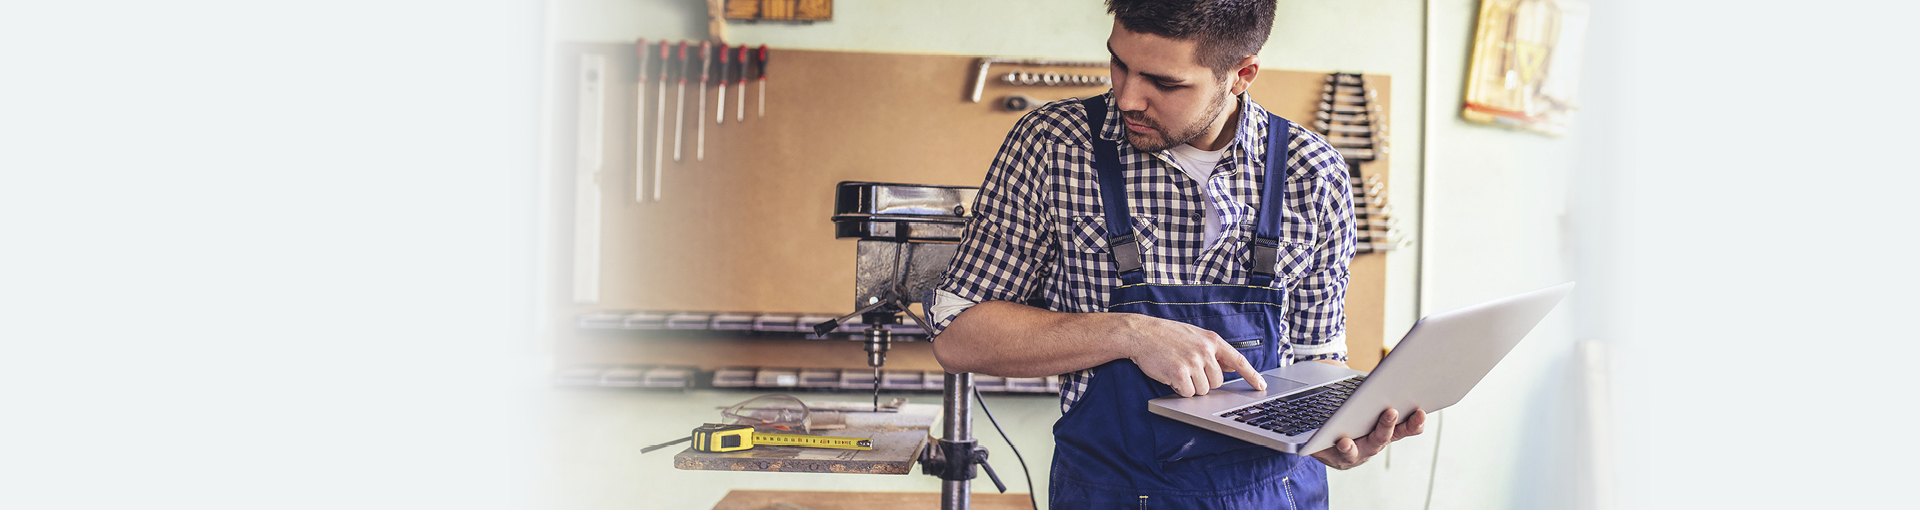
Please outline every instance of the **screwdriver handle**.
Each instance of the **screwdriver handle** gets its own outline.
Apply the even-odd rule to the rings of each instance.
[[[648,59],[648,52],[645,51],[646,47],[646,38],[638,38],[636,45],[636,53],[639,60],[638,71],[638,81],[643,84],[646,78]]]
[[[758,70],[758,79],[763,82],[767,80],[768,46],[763,44],[759,47],[758,52],[757,66]]]
[[[677,59],[680,63],[680,68],[678,76],[678,83],[683,86],[687,80],[686,80],[688,60],[687,54],[690,44],[686,41],[682,41],[679,46]]]
[[[711,41],[702,41],[700,47],[700,57],[703,62],[700,82],[703,88],[708,81],[712,64],[711,53]]]
[[[738,77],[737,83],[743,87],[747,81],[749,53],[750,49],[748,46],[743,44],[738,49],[738,63],[740,66],[740,72]]]
[[[668,76],[671,72],[671,67],[669,63],[669,42],[664,40],[659,43],[659,55],[661,63],[660,82],[664,85],[668,80]]]

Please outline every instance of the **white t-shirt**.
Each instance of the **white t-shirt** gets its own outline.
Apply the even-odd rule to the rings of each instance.
[[[1167,151],[1177,166],[1200,186],[1204,213],[1204,236],[1205,246],[1212,246],[1222,235],[1222,215],[1220,209],[1214,202],[1207,190],[1209,179],[1216,165],[1226,151],[1225,147],[1219,150],[1209,151],[1200,150],[1188,144],[1179,144]]]

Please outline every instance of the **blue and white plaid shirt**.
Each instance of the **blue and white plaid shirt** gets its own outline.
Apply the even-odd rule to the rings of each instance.
[[[939,287],[939,302],[932,312],[935,330],[944,330],[967,305],[992,300],[1041,305],[1056,312],[1106,312],[1110,291],[1121,282],[1107,249],[1107,238],[1085,110],[1077,99],[1052,102],[1024,116],[1010,132],[988,172],[954,260]],[[1142,250],[1146,282],[1154,284],[1221,284],[1246,282],[1251,242],[1261,198],[1259,183],[1264,180],[1268,116],[1264,109],[1242,95],[1236,134],[1203,189],[1163,152],[1145,153],[1119,142],[1136,237]],[[1288,288],[1283,360],[1345,359],[1343,303],[1356,236],[1347,166],[1326,140],[1294,123],[1284,194],[1289,219],[1283,223],[1281,245],[1297,248],[1279,250],[1281,274],[1274,283]],[[1064,413],[1081,397],[1092,374],[1091,369],[1063,375],[1062,408]],[[1210,200],[1222,214],[1223,235],[1211,246],[1205,246],[1202,200]],[[1123,125],[1108,93],[1109,108],[1099,136],[1121,141]]]

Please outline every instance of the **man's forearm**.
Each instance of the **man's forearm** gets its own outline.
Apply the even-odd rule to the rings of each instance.
[[[958,316],[934,341],[934,351],[939,362],[950,372],[971,372],[1008,377],[1039,377],[1077,371],[1129,356],[1124,352],[1122,340],[1129,314],[1055,312],[1004,301],[989,301],[972,306]]]

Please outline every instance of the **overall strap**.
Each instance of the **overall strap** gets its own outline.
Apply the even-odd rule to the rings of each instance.
[[[1275,279],[1284,196],[1285,179],[1288,172],[1288,162],[1292,123],[1269,112],[1268,141],[1265,162],[1266,173],[1262,188],[1261,206],[1253,245],[1251,249],[1250,285],[1263,287],[1270,286]]]
[[[1125,284],[1138,284],[1144,281],[1141,248],[1133,233],[1132,223],[1125,195],[1125,184],[1118,144],[1101,136],[1107,115],[1105,95],[1081,100],[1086,112],[1101,197],[1102,208],[1108,234],[1108,249]]]

